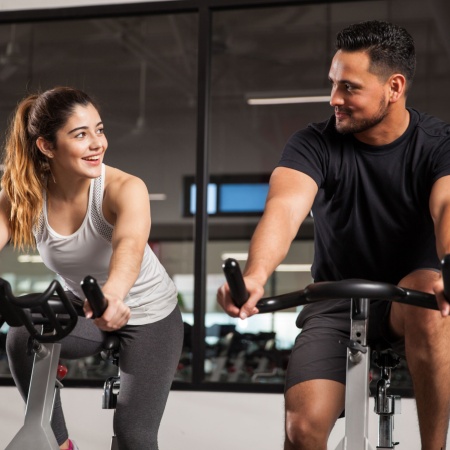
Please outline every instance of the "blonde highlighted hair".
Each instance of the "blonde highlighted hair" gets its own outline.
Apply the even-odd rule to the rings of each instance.
[[[63,127],[77,105],[87,106],[91,104],[97,107],[90,97],[82,91],[66,87],[58,87],[39,94],[32,94],[25,98],[18,104],[9,126],[5,144],[3,165],[5,170],[0,184],[11,204],[10,219],[11,241],[15,248],[23,249],[28,248],[35,248],[33,229],[38,223],[43,207],[43,195],[50,172],[50,168],[47,158],[39,149],[35,143],[40,136],[56,147],[56,132]]]

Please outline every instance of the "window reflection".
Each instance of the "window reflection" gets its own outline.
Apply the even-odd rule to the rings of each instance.
[[[347,24],[372,19],[393,21],[408,28],[417,43],[418,70],[413,91],[408,99],[409,106],[428,111],[446,121],[450,120],[447,97],[450,77],[450,60],[446,43],[448,39],[445,23],[446,12],[434,1],[429,8],[422,2],[400,0],[302,4],[294,6],[215,12],[213,23],[211,147],[210,174],[244,173],[249,174],[270,173],[276,165],[286,142],[291,134],[312,122],[325,120],[333,113],[327,98],[329,94],[328,69],[334,50],[335,34]],[[281,312],[271,315],[271,324],[267,325],[267,316],[253,317],[248,320],[249,328],[242,328],[242,323],[232,321],[212,304],[207,303],[207,311],[209,360],[206,367],[207,379],[214,382],[283,383],[284,351],[288,351],[298,330],[295,327],[296,312]],[[224,230],[221,242],[215,237],[209,239],[207,268],[210,277],[220,272],[220,255],[216,249],[219,245],[224,252],[247,251],[250,237],[258,221],[250,217],[241,220],[223,217],[208,217],[210,234],[220,226]],[[305,287],[311,280],[303,279],[303,273],[284,273],[276,272],[266,287],[266,293],[278,294]],[[308,218],[307,225],[302,227],[289,254],[289,262],[312,264],[313,252],[304,250],[313,239],[311,228],[312,218]],[[248,236],[237,244],[226,230],[233,230],[243,223],[248,226]],[[300,96],[302,103],[273,102],[262,105],[249,99],[287,99]],[[406,366],[396,371],[398,385],[404,386],[409,384]],[[253,377],[255,368],[278,368],[267,378]],[[289,343],[280,337],[287,329],[292,333]],[[213,289],[214,280],[208,277],[208,291]],[[273,358],[274,348],[278,353],[278,358]],[[314,96],[314,101],[303,101]]]
[[[152,213],[151,246],[171,276],[177,274],[193,274],[192,227],[194,218],[182,216],[182,180],[185,175],[195,173],[197,88],[197,37],[198,19],[196,13],[180,13],[41,22],[0,25],[0,121],[4,128],[18,101],[29,92],[40,91],[58,85],[68,85],[83,89],[98,101],[109,144],[105,163],[142,178],[148,187]],[[15,294],[39,292],[46,288],[55,275],[38,263],[18,263],[18,254],[8,247],[1,254],[0,275],[10,281]],[[76,361],[65,361],[69,368],[68,380],[104,379],[117,369],[113,365],[96,356]],[[8,376],[9,371],[4,354],[5,327],[0,333],[0,377]],[[183,379],[190,382],[190,375],[183,372]],[[172,237],[177,241],[175,247],[170,244]],[[191,349],[184,349],[191,360]]]
[[[196,173],[197,69],[197,13],[178,13],[9,24],[0,24],[0,122],[5,125],[17,102],[26,92],[62,84],[73,85],[91,93],[100,103],[110,145],[106,162],[145,179],[151,196],[152,220],[151,245],[178,286],[185,325],[185,345],[176,380],[191,381],[193,311],[194,255],[193,226],[195,218],[183,213],[183,179]],[[434,0],[430,4],[417,0],[383,0],[379,1],[312,3],[292,6],[213,10],[210,150],[209,171],[212,175],[267,174],[275,167],[285,142],[292,133],[312,121],[322,120],[332,113],[327,102],[252,106],[247,99],[264,97],[321,96],[329,94],[328,71],[335,33],[348,23],[371,19],[390,20],[406,26],[416,40],[418,67],[414,88],[408,101],[409,105],[450,121],[448,103],[450,72],[446,15]],[[216,306],[215,291],[224,280],[221,270],[222,254],[228,252],[246,253],[258,216],[210,217],[208,221],[209,240],[206,259],[207,285],[205,302],[207,306],[205,382],[281,384],[289,350],[298,331],[295,326],[296,310],[256,317],[244,322],[229,318]],[[21,277],[15,285],[16,293],[38,290],[51,279],[51,275],[38,273],[38,264],[15,265],[8,247],[1,255],[0,275]],[[312,221],[310,217],[301,230],[285,262],[293,264],[312,264]],[[268,295],[304,288],[311,280],[306,272],[276,272],[266,287]],[[71,376],[104,378],[114,368],[97,358],[88,361],[72,362]],[[3,349],[5,332],[0,330],[0,377],[9,375]],[[404,385],[405,373],[397,370],[396,375]]]

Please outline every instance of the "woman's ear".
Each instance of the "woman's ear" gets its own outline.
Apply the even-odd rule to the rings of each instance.
[[[42,137],[38,137],[37,141],[36,139],[36,144],[38,148],[45,156],[49,158],[53,158],[54,154],[53,153],[53,148],[52,144],[43,138]]]

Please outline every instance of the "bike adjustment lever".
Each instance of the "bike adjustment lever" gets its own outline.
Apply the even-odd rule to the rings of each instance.
[[[249,295],[246,289],[241,270],[237,261],[232,258],[227,258],[222,265],[223,270],[230,289],[231,296],[235,304],[239,308],[243,306],[248,299]]]
[[[96,280],[91,276],[86,276],[82,282],[81,281],[81,286],[86,297],[90,305],[93,312],[93,318],[98,318],[102,316],[107,307],[107,302]]]

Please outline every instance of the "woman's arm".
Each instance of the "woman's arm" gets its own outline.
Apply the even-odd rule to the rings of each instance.
[[[107,173],[112,179],[106,184],[105,195],[103,206],[106,219],[115,225],[112,238],[112,256],[110,262],[107,282],[102,288],[104,294],[108,301],[108,308],[97,323],[100,328],[107,331],[117,329],[126,324],[130,316],[129,308],[123,302],[139,275],[145,248],[148,243],[151,221],[148,191],[143,181],[138,178],[110,168]]]

